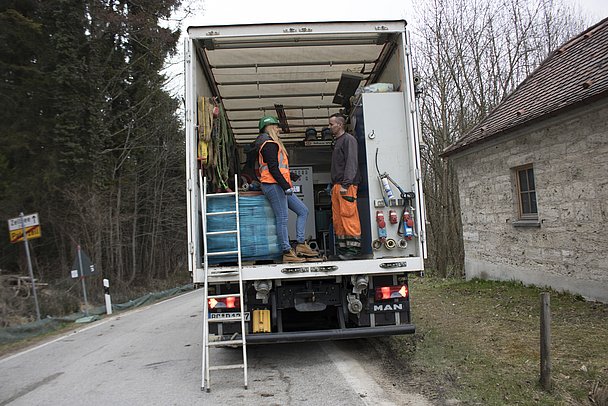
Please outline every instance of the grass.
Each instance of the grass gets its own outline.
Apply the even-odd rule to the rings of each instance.
[[[77,330],[83,326],[75,326],[75,323],[65,323],[61,324],[57,329],[38,335],[12,342],[0,344],[0,357],[41,344],[47,340],[66,333]]]
[[[125,286],[121,289],[113,289],[112,300],[114,304],[126,302],[154,291],[158,292],[187,284],[189,280],[187,276],[178,275],[168,279],[148,281],[146,286]],[[84,326],[70,322],[60,323],[51,331],[40,333],[31,332],[31,336],[16,341],[5,343],[0,343],[0,357],[37,345],[53,337],[73,331],[78,330]],[[40,295],[42,317],[50,312],[56,316],[62,316],[72,311],[78,311],[80,307],[84,308],[84,304],[77,301],[74,308],[73,297],[61,290],[50,287],[44,296]],[[13,309],[13,319],[24,323],[28,321],[34,321],[33,312],[34,314],[33,303],[29,308],[24,309],[25,306],[20,306],[20,309]],[[8,304],[15,305],[16,301],[25,300],[31,303],[32,298],[23,299],[15,296],[10,289],[0,286],[0,292],[7,295],[13,302]],[[102,305],[104,301],[103,295],[98,294],[97,298],[93,295],[89,295],[89,303],[91,307]],[[1,318],[2,314],[11,312],[7,311],[0,314],[0,325],[9,324],[7,319]],[[16,326],[21,323],[11,323]],[[98,315],[102,318],[106,315]],[[47,292],[53,290],[52,294]]]
[[[410,280],[413,318],[417,328],[416,335],[396,337],[390,343],[411,371],[412,383],[430,398],[457,399],[462,404],[503,405],[571,405],[608,404],[608,305],[582,301],[580,297],[551,291],[551,319],[552,391],[544,392],[539,385],[540,357],[540,293],[544,290],[515,283],[425,277]],[[592,397],[596,403],[589,402],[589,393],[594,390]]]

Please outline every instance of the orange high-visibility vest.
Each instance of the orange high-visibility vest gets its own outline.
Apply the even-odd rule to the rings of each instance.
[[[265,162],[261,152],[263,148],[267,142],[275,142],[271,140],[268,140],[263,143],[259,150],[259,178],[260,182],[265,183],[278,183],[271,174],[268,167],[267,163]],[[287,156],[283,150],[279,146],[278,159],[279,169],[281,173],[287,182],[292,186],[292,183],[290,178],[289,167]]]

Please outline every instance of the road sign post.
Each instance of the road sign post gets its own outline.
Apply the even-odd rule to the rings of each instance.
[[[80,277],[82,285],[83,290],[83,294],[85,305],[85,315],[88,316],[88,303],[86,291],[85,281],[83,269],[82,250],[81,252],[80,244],[77,249],[78,250],[78,254],[79,268],[81,271]]]
[[[95,268],[88,256],[82,251],[79,244],[77,247],[77,255],[74,262],[72,266],[71,275],[72,279],[80,277],[83,291],[83,296],[85,304],[85,316],[89,316],[88,311],[88,302],[85,281],[85,276],[93,275],[95,272]]]
[[[39,304],[36,291],[35,282],[29,249],[28,238],[27,236],[25,223],[23,220],[23,213],[19,213],[22,220],[22,227],[24,239],[23,239],[25,246],[28,267],[29,275],[31,280],[32,286],[33,295],[36,309],[37,321],[40,321],[41,319]]]
[[[24,242],[26,254],[29,275],[32,286],[32,291],[35,304],[37,320],[41,320],[40,310],[37,295],[29,248],[28,239],[40,237],[40,227],[38,215],[37,213],[26,216],[21,211],[19,217],[8,220],[10,239],[11,243],[22,241]],[[28,228],[33,232],[28,235]]]

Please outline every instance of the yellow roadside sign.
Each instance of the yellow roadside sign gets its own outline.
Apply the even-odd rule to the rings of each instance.
[[[41,228],[39,224],[34,226],[30,226],[26,227],[26,232],[28,240],[41,237]],[[23,229],[17,229],[9,231],[10,237],[10,242],[15,243],[23,241]]]

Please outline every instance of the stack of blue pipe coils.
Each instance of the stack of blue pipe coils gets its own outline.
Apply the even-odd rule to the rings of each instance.
[[[271,207],[264,195],[256,195],[252,196],[239,196],[239,217],[241,237],[241,261],[272,260],[281,258],[281,251],[278,241],[276,232],[275,217]],[[215,252],[233,251],[237,249],[236,234],[207,235],[208,253]],[[207,216],[207,232],[236,230],[236,215]],[[233,196],[219,196],[207,199],[208,206],[207,211],[211,213],[216,212],[235,211],[235,200]],[[238,261],[236,253],[231,255],[213,256],[208,257],[209,264],[232,263]]]

